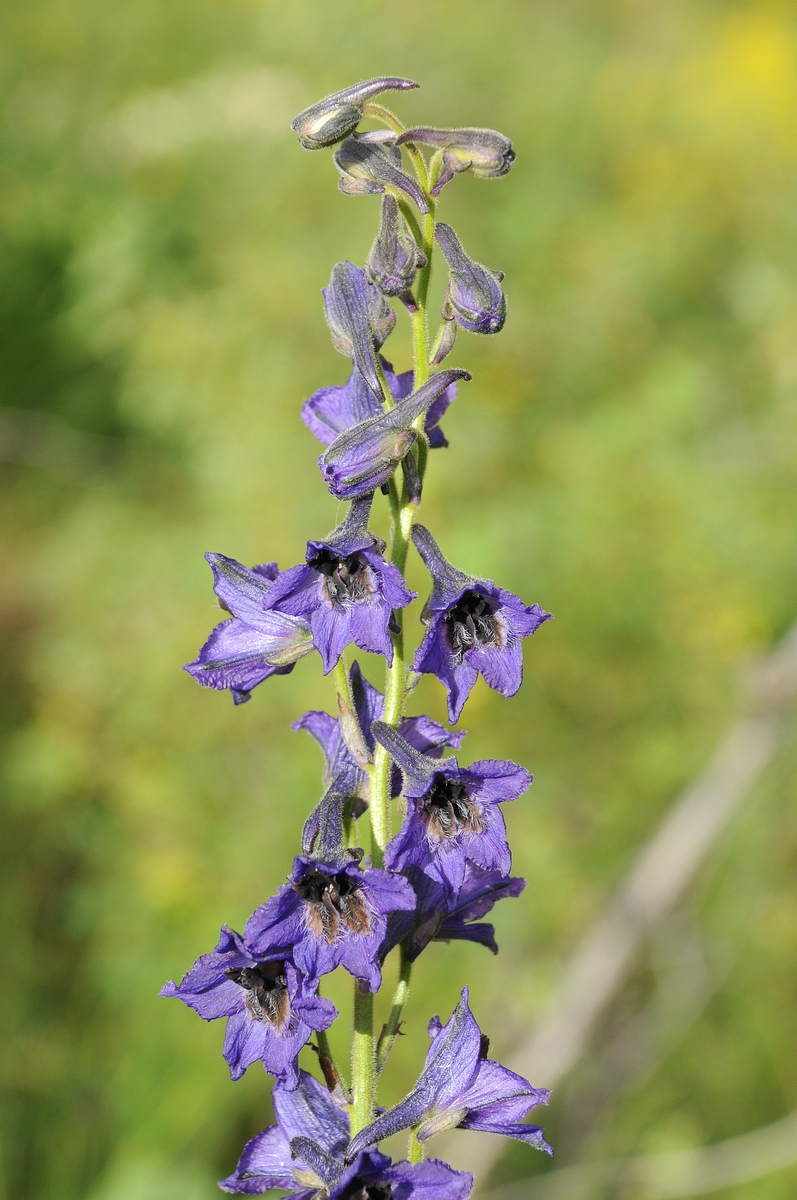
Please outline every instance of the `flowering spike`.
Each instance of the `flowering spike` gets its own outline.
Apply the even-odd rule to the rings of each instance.
[[[421,213],[427,213],[429,209],[428,202],[417,182],[392,160],[390,150],[377,143],[365,141],[357,137],[348,137],[334,154],[332,158],[341,174],[338,187],[346,194],[380,194],[390,188],[403,192],[413,200]]]
[[[331,493],[339,499],[355,499],[387,482],[398,464],[417,439],[417,433],[413,427],[418,418],[427,412],[455,380],[472,378],[469,373],[460,369],[449,369],[432,375],[426,383],[397,404],[388,412],[366,420],[340,434],[319,460],[319,466]]]
[[[352,133],[363,116],[363,109],[368,100],[387,90],[407,90],[419,87],[417,83],[407,79],[396,77],[378,77],[331,94],[299,113],[291,122],[291,128],[296,132],[303,147],[309,150],[322,149],[338,142]]]
[[[426,265],[426,256],[417,245],[400,211],[394,195],[386,194],[383,198],[379,233],[373,243],[365,265],[367,277],[383,294],[400,298],[410,311],[415,311],[416,307],[410,290],[413,284],[417,270]]]
[[[506,315],[506,299],[500,284],[503,279],[503,273],[489,269],[469,258],[453,229],[442,222],[436,226],[435,235],[449,267],[449,281],[441,313],[446,320],[454,319],[466,330],[473,333],[492,334],[499,333],[504,324]]]
[[[353,359],[355,366],[371,391],[381,400],[381,387],[376,360],[376,351],[389,335],[396,323],[396,315],[376,288],[368,282],[365,271],[347,261],[334,266],[327,289],[322,289],[325,303],[325,313],[335,350]]]
[[[395,140],[399,146],[408,142],[427,144],[441,151],[445,170],[431,193],[436,196],[444,185],[457,173],[468,171],[480,178],[496,178],[508,173],[516,157],[510,140],[498,131],[473,127],[457,129],[438,129],[430,127],[418,127],[406,131]]]

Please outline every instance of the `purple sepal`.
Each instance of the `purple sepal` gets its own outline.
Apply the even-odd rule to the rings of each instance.
[[[472,260],[466,253],[454,230],[445,223],[437,223],[435,235],[449,268],[449,281],[442,309],[444,319],[455,319],[460,326],[469,332],[481,334],[494,334],[500,332],[504,324],[506,315],[506,297],[500,285],[503,278],[503,272],[492,270]]]
[[[334,265],[328,287],[323,290],[325,313],[334,348],[344,355],[353,359],[354,365],[379,404],[381,398],[381,387],[376,362],[376,352],[392,331],[396,322],[396,315],[379,290],[367,281],[365,270],[347,261]]]
[[[392,410],[367,419],[341,433],[319,459],[319,467],[331,493],[339,499],[353,499],[375,490],[389,480],[399,462],[410,449],[417,437],[412,425],[419,417],[424,416],[455,380],[471,378],[468,373],[459,369],[449,369],[433,374],[427,382],[396,404]]]
[[[321,977],[342,965],[350,974],[366,983],[374,993],[381,984],[380,955],[386,932],[388,914],[398,909],[413,909],[416,901],[411,887],[403,877],[389,871],[371,868],[363,870],[355,863],[325,863],[302,854],[295,859],[290,880],[270,899],[258,908],[246,924],[244,942],[252,954],[273,957],[289,953],[310,986],[315,986]]]
[[[491,581],[466,575],[447,562],[432,536],[422,525],[414,525],[412,538],[432,578],[433,588],[422,617],[427,625],[426,635],[415,656],[413,668],[416,672],[434,674],[447,689],[449,718],[452,724],[458,720],[468,696],[480,672],[489,687],[510,698],[521,687],[523,667],[522,639],[532,634],[552,616],[536,604],[527,607],[515,594],[498,587]]]
[[[288,1089],[298,1085],[297,1056],[314,1031],[328,1028],[338,1014],[331,1002],[316,995],[317,987],[311,987],[301,976],[290,961],[281,958],[257,959],[248,952],[240,935],[224,925],[215,951],[201,956],[178,985],[170,981],[161,989],[161,995],[180,999],[207,1021],[228,1017],[223,1052],[233,1079],[239,1079],[248,1067],[259,1059],[269,1073],[282,1080]],[[232,971],[242,982],[230,977]]]
[[[448,1023],[443,1027],[436,1017],[430,1022],[429,1031],[432,1041],[423,1070],[413,1091],[394,1108],[381,1115],[352,1139],[346,1152],[347,1161],[351,1161],[366,1148],[407,1128],[416,1127],[419,1141],[424,1142],[437,1133],[456,1127],[486,1130],[521,1140],[552,1155],[551,1147],[545,1142],[540,1128],[519,1123],[532,1108],[548,1102],[549,1092],[544,1089],[535,1089],[522,1077],[486,1057],[485,1041],[468,1005],[468,989],[464,987],[461,999]]]
[[[183,668],[201,685],[221,690],[230,689],[236,705],[247,701],[254,687],[270,676],[290,673],[297,660],[313,650],[310,623],[303,619],[265,608],[277,571],[276,564],[264,564],[248,570],[235,560],[208,552],[205,556],[213,571],[215,591],[221,605],[233,618],[216,625],[194,661]]]
[[[331,445],[339,434],[370,417],[378,416],[383,411],[380,400],[368,386],[358,371],[354,370],[345,384],[323,388],[315,392],[303,406],[301,413],[302,420],[318,440],[325,446]],[[457,385],[454,381],[430,407],[426,415],[424,427],[431,448],[445,447],[449,444],[438,424],[450,404],[456,397]],[[384,373],[392,394],[397,401],[411,394],[413,385],[413,371],[408,371],[395,376],[390,364],[383,357],[382,364]]]
[[[365,267],[367,277],[385,296],[398,297],[413,311],[416,307],[410,292],[418,269],[427,265],[426,256],[417,245],[399,208],[395,195],[385,194],[382,201],[380,228],[367,257]]]
[[[366,530],[372,497],[371,493],[353,502],[344,521],[324,539],[307,542],[306,563],[281,572],[271,587],[265,604],[287,614],[309,621],[313,642],[322,657],[324,675],[333,669],[347,646],[352,643],[369,652],[382,655],[392,664],[393,648],[390,632],[393,611],[408,605],[417,595],[408,590],[398,569],[382,557],[385,543]]]
[[[338,1107],[331,1095],[320,1083],[305,1071],[300,1071],[297,1088],[288,1090],[278,1082],[274,1089],[273,1102],[277,1125],[270,1127],[246,1143],[234,1173],[219,1184],[223,1191],[253,1195],[279,1188],[304,1198],[316,1195],[316,1188],[307,1184],[306,1177],[309,1165],[291,1154],[291,1142],[301,1138],[311,1140],[322,1152],[341,1161],[349,1136],[348,1114]],[[304,1173],[305,1180],[298,1179]]]
[[[399,943],[404,942],[407,959],[413,962],[431,941],[468,940],[486,946],[494,955],[498,952],[493,925],[481,921],[501,899],[518,897],[527,884],[521,877],[507,877],[497,870],[488,870],[467,862],[462,887],[456,892],[416,867],[407,868],[405,873],[417,897],[416,909],[411,913],[400,912],[391,914],[388,923],[388,933],[383,952],[384,956]]]
[[[294,730],[305,730],[315,738],[324,753],[325,761],[323,784],[325,789],[333,788],[346,797],[365,797],[367,793],[367,774],[358,764],[344,739],[339,720],[324,712],[315,710],[307,713],[292,725]],[[399,732],[414,749],[432,758],[440,758],[445,747],[459,748],[466,735],[465,730],[450,731],[427,716],[404,717],[399,724]],[[366,746],[373,757],[375,742],[371,728],[372,722],[382,717],[384,702],[383,695],[368,682],[355,659],[349,671],[349,683],[358,725]],[[394,766],[391,782],[391,792],[394,797],[400,793],[401,777],[399,769]]]

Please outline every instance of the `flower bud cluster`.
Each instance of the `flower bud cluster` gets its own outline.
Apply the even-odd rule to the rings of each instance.
[[[471,259],[451,226],[436,221],[435,206],[442,187],[462,172],[493,179],[508,173],[515,155],[505,135],[486,129],[405,128],[373,98],[384,91],[416,88],[411,80],[383,76],[334,93],[298,115],[291,125],[307,150],[332,146],[342,193],[382,196],[379,228],[364,267],[338,262],[322,295],[333,347],[353,362],[349,380],[319,389],[303,404],[301,419],[322,445],[319,471],[333,497],[350,505],[335,529],[309,538],[303,562],[280,570],[274,562],[249,568],[217,552],[207,555],[219,604],[226,614],[186,669],[201,686],[230,691],[236,705],[249,700],[255,687],[316,652],[335,684],[336,712],[310,711],[293,724],[312,735],[323,752],[322,795],[308,816],[286,881],[254,910],[241,934],[224,925],[217,947],[199,958],[179,984],[167,983],[161,994],[179,998],[206,1020],[227,1019],[223,1053],[234,1080],[258,1060],[274,1078],[275,1124],[248,1142],[222,1190],[251,1195],[279,1188],[303,1199],[467,1200],[473,1178],[425,1155],[426,1141],[454,1126],[502,1134],[551,1153],[540,1128],[522,1119],[549,1096],[488,1057],[489,1045],[470,1010],[467,987],[448,1023],[431,1018],[429,1053],[414,1090],[392,1110],[377,1110],[374,1085],[397,1036],[412,963],[434,943],[465,939],[497,952],[494,928],[483,920],[500,900],[520,895],[526,881],[514,876],[502,806],[525,794],[533,778],[523,766],[506,760],[460,761],[464,732],[403,710],[414,679],[429,673],[445,687],[450,724],[457,723],[478,676],[502,696],[514,696],[522,683],[522,642],[551,616],[495,583],[452,566],[426,527],[416,521],[429,450],[449,445],[439,425],[469,374],[461,368],[436,369],[453,348],[456,329],[483,334],[499,333],[507,316],[502,274]],[[341,968],[355,979],[355,1028],[351,1088],[332,1058],[326,1032],[339,1013],[321,993],[323,977]],[[408,551],[417,550],[432,583],[420,616],[423,630],[409,668],[404,653],[404,613],[417,598],[403,579]],[[376,1043],[367,1015],[389,954],[398,955],[400,983],[391,1017]],[[390,299],[401,301],[413,324],[413,368],[397,374],[381,352],[398,319]],[[440,329],[429,339],[427,304],[429,275],[436,250],[448,272]],[[385,691],[381,693],[345,655],[351,645],[385,660]],[[368,528],[376,493],[387,495],[393,520],[390,545]],[[394,1163],[377,1148],[381,1139],[410,1129],[409,1161]],[[317,1053],[324,1084],[298,1063],[306,1046]],[[403,817],[398,833],[389,838],[389,809],[396,800]],[[382,123],[377,130],[359,130],[365,119]]]

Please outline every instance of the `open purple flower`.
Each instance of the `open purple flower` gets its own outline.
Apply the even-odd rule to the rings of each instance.
[[[381,556],[386,544],[367,530],[372,499],[372,493],[353,502],[344,521],[324,539],[307,542],[306,564],[289,568],[278,575],[265,599],[268,607],[309,621],[314,644],[321,655],[325,675],[334,668],[346,646],[353,642],[362,649],[383,656],[392,664],[393,646],[389,630],[394,610],[404,608],[417,596],[408,590],[398,569]]]
[[[221,605],[233,617],[216,626],[195,661],[183,667],[199,684],[219,690],[230,689],[236,705],[248,701],[253,688],[271,675],[283,675],[292,671],[297,660],[314,650],[310,625],[305,619],[266,609],[266,600],[278,572],[275,562],[250,569],[220,554],[208,553],[204,556],[213,570],[215,592]]]
[[[396,322],[396,315],[379,290],[369,282],[364,269],[346,261],[334,266],[327,288],[323,289],[325,313],[334,348],[353,360],[355,368],[377,399],[381,399],[381,388],[376,361],[376,352],[392,331]]]
[[[353,1138],[345,1155],[350,1161],[368,1147],[402,1130],[417,1127],[417,1139],[423,1143],[434,1135],[455,1127],[500,1134],[513,1138],[552,1154],[540,1128],[522,1123],[522,1119],[532,1108],[548,1102],[549,1092],[544,1089],[535,1089],[522,1077],[486,1057],[490,1042],[484,1038],[468,1006],[468,989],[464,987],[461,999],[448,1023],[443,1027],[437,1017],[430,1022],[429,1033],[432,1040],[424,1068],[413,1091],[399,1105],[380,1116]]]
[[[527,607],[515,594],[498,587],[490,580],[472,577],[456,569],[445,559],[431,534],[422,525],[414,525],[412,538],[432,578],[433,588],[421,618],[428,626],[424,640],[416,653],[413,668],[417,673],[432,673],[447,687],[449,719],[453,724],[457,721],[480,672],[490,687],[508,697],[514,695],[521,686],[523,666],[521,639],[534,633],[551,615],[536,604]]]
[[[332,788],[346,797],[367,796],[367,776],[347,743],[340,720],[325,712],[316,710],[307,713],[293,724],[294,730],[306,730],[316,739],[325,756],[323,783],[325,789]],[[349,672],[349,683],[357,726],[355,738],[364,745],[369,757],[373,757],[375,742],[371,728],[372,722],[382,718],[385,697],[363,676],[358,663],[354,660]],[[446,745],[457,749],[466,736],[465,731],[451,731],[426,716],[403,717],[399,725],[399,732],[413,748],[432,758],[440,758]],[[400,770],[396,767],[393,772],[392,795],[399,795],[401,783]]]
[[[278,1084],[274,1089],[273,1100],[277,1123],[249,1141],[244,1148],[234,1173],[219,1184],[223,1191],[254,1196],[273,1189],[283,1190],[301,1200],[317,1200],[321,1195],[328,1200],[467,1200],[472,1187],[472,1176],[455,1171],[442,1162],[431,1160],[417,1164],[402,1162],[392,1164],[388,1157],[375,1150],[365,1150],[347,1167],[343,1159],[350,1130],[348,1116],[340,1109],[330,1095],[312,1076],[302,1070],[298,1089],[288,1092]]]
[[[328,1028],[338,1014],[331,1002],[316,995],[315,990],[307,985],[289,959],[282,958],[260,961],[247,952],[241,936],[224,925],[215,951],[200,957],[178,986],[170,981],[161,989],[161,996],[177,997],[207,1021],[228,1017],[223,1052],[233,1079],[240,1078],[249,1065],[260,1059],[268,1072],[282,1080],[288,1089],[298,1084],[297,1055],[310,1038],[311,1032]]]
[[[345,384],[318,389],[304,404],[301,413],[302,420],[318,440],[325,446],[331,445],[339,434],[370,417],[378,416],[384,411],[380,399],[366,384],[358,371],[354,370]],[[450,404],[456,398],[457,386],[455,382],[448,386],[427,411],[424,427],[431,448],[445,447],[449,444],[438,424]],[[400,400],[411,394],[413,387],[413,370],[396,375],[391,365],[382,357],[383,372],[395,400]]]
[[[257,909],[246,925],[244,939],[247,949],[256,956],[273,957],[288,953],[312,987],[322,976],[341,966],[375,992],[381,984],[380,950],[385,937],[388,914],[398,909],[412,909],[415,904],[414,892],[404,878],[392,872],[373,868],[361,869],[357,861],[339,859],[325,861],[305,855],[296,856],[290,880],[270,899]]]
[[[462,887],[456,892],[416,867],[407,867],[404,873],[416,894],[416,908],[412,913],[398,912],[391,915],[388,922],[388,933],[383,953],[384,957],[399,943],[404,942],[406,956],[412,963],[431,941],[467,940],[483,945],[497,955],[494,926],[481,920],[500,899],[519,896],[526,886],[524,878],[506,876],[496,869],[487,870],[467,862]]]
[[[396,730],[380,721],[372,723],[373,735],[387,750],[404,775],[402,793],[407,801],[407,812],[400,830],[387,847],[384,860],[391,869],[403,871],[413,865],[456,892],[463,886],[467,861],[487,870],[496,870],[505,875],[511,867],[511,855],[507,841],[505,824],[499,805],[517,798],[529,788],[533,777],[521,766],[507,760],[480,760],[463,769],[453,756],[438,760],[419,753],[405,741]]]
[[[389,480],[398,465],[412,447],[418,436],[414,426],[418,418],[424,417],[454,381],[461,379],[470,379],[470,374],[460,369],[447,369],[433,374],[428,381],[395,405],[391,410],[369,418],[342,432],[319,458],[319,467],[331,493],[339,499],[354,499],[374,490]]]

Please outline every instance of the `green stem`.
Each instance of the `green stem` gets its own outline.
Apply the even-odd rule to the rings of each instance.
[[[402,1012],[409,996],[412,963],[407,959],[404,947],[401,946],[400,971],[391,1009],[389,1016],[378,1042],[376,1054],[376,1063],[377,1075],[381,1072],[389,1055],[399,1031]]]
[[[415,1129],[411,1129],[408,1138],[408,1149],[407,1153],[409,1162],[413,1164],[423,1162],[426,1157],[426,1149],[425,1144],[419,1141]]]
[[[352,1049],[352,1080],[353,1102],[350,1116],[352,1137],[373,1120],[375,1102],[375,1087],[376,1081],[373,1024],[373,995],[368,991],[362,991],[359,982],[354,980],[354,1029]]]

